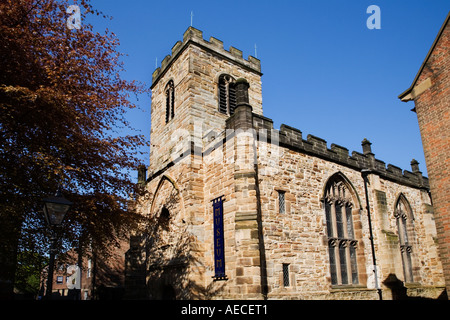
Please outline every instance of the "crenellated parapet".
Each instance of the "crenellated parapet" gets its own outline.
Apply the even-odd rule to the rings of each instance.
[[[391,164],[386,165],[384,161],[376,159],[371,147],[371,143],[365,138],[362,142],[362,152],[353,151],[350,155],[348,149],[339,145],[332,143],[328,149],[327,141],[323,139],[310,134],[304,139],[301,131],[297,129],[284,124],[281,125],[280,130],[273,129],[273,121],[263,116],[253,114],[253,125],[258,136],[264,135],[264,140],[273,143],[279,143],[279,146],[341,164],[356,170],[370,169],[374,173],[386,179],[410,186],[421,188],[429,189],[429,185],[428,178],[423,176],[419,169],[418,163],[414,158],[411,162],[411,171],[405,170]]]
[[[342,146],[332,143],[328,149],[327,141],[321,138],[310,134],[304,140],[302,132],[298,129],[282,124],[279,130],[274,129],[272,119],[263,116],[252,112],[252,108],[248,103],[248,98],[242,95],[234,114],[226,120],[226,131],[219,133],[212,131],[203,137],[203,157],[207,156],[213,151],[222,146],[239,132],[249,132],[256,138],[257,142],[265,142],[297,152],[306,154],[343,165],[358,171],[367,170],[367,169],[385,179],[416,188],[429,189],[429,182],[427,177],[424,177],[419,169],[419,164],[414,158],[411,162],[411,171],[404,170],[394,165],[385,163],[384,161],[377,159],[372,151],[372,143],[365,138],[361,141],[362,152],[354,151],[349,155],[349,149]],[[247,84],[247,86],[237,87],[237,95],[240,96],[240,91],[245,92],[248,88],[248,83],[243,79],[238,83]]]
[[[187,47],[191,44],[198,46],[209,52],[220,56],[223,58],[239,65],[245,69],[250,70],[260,75],[261,75],[261,65],[260,60],[252,56],[248,56],[248,58],[244,59],[242,51],[236,48],[231,46],[229,50],[225,50],[224,45],[222,41],[213,37],[210,37],[209,41],[203,39],[203,32],[190,26],[185,32],[183,36],[183,40],[176,42],[172,49],[171,55],[167,55],[162,61],[160,66],[153,72],[152,79],[152,88],[164,74],[170,66]]]

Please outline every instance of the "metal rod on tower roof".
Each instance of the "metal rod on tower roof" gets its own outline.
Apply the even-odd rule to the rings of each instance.
[[[194,14],[192,10],[191,12],[191,23],[190,25],[192,28],[193,24],[193,18]]]

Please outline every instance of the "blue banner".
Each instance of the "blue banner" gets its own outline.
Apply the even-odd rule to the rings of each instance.
[[[227,280],[227,277],[225,273],[225,248],[224,237],[223,214],[223,196],[222,196],[212,200],[213,204],[214,230],[214,248],[215,270],[215,280]]]

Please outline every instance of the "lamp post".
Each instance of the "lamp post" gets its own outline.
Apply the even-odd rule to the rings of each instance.
[[[72,205],[73,203],[63,197],[59,189],[55,195],[55,196],[43,199],[44,205],[43,210],[45,219],[51,230],[50,247],[50,259],[49,263],[47,284],[46,295],[46,299],[51,299],[53,279],[54,263],[56,251],[56,243],[57,237],[55,228],[60,226],[66,214]]]

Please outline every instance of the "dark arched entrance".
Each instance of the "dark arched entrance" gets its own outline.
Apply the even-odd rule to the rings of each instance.
[[[176,294],[174,288],[170,285],[164,285],[162,289],[162,299],[165,300],[176,300]]]

